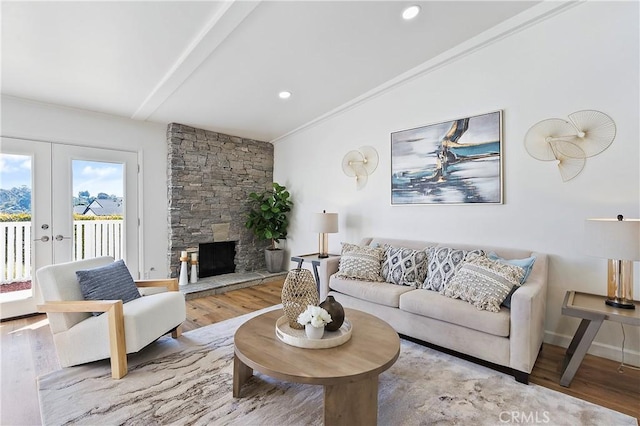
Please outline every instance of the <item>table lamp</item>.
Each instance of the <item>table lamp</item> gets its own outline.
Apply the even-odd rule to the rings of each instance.
[[[587,219],[585,227],[587,242],[586,246],[588,255],[608,259],[608,276],[606,304],[617,308],[634,309],[633,296],[633,261],[640,260],[640,219],[624,219],[622,215],[618,215],[616,219]]]
[[[338,233],[338,213],[327,213],[323,209],[323,213],[315,213],[313,218],[312,227],[312,231],[319,233],[319,258],[325,258],[329,257],[328,252],[328,233]]]

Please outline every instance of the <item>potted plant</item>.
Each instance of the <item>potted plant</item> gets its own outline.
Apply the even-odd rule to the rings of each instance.
[[[290,199],[290,194],[285,187],[273,181],[272,190],[267,190],[260,193],[253,192],[249,194],[251,204],[251,208],[249,212],[245,223],[245,227],[253,231],[254,235],[263,240],[270,240],[271,244],[265,251],[265,258],[268,272],[279,272],[282,268],[284,253],[282,249],[277,248],[276,243],[281,239],[287,237],[287,230],[289,223],[288,215],[293,205]]]

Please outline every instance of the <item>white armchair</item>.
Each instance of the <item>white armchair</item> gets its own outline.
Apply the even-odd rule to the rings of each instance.
[[[96,258],[47,266],[39,269],[36,273],[38,283],[45,303],[38,305],[38,311],[47,313],[57,353],[61,366],[66,367],[103,359],[111,358],[112,378],[117,379],[124,377],[127,373],[127,354],[137,352],[169,331],[175,339],[181,334],[180,327],[186,316],[185,296],[178,291],[178,281],[173,279],[134,281],[137,287],[165,287],[170,291],[142,291],[143,296],[123,304],[122,300],[84,300],[75,271],[91,269],[108,265],[115,260],[110,257]],[[100,316],[93,316],[92,312],[106,312]]]

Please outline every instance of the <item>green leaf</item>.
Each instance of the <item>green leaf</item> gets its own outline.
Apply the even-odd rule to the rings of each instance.
[[[291,207],[293,204],[290,199],[291,193],[287,191],[285,186],[281,185],[276,182],[272,182],[271,189],[266,190],[261,193],[252,192],[248,196],[249,205],[250,209],[246,217],[245,227],[251,230],[256,237],[267,240],[271,240],[273,246],[278,239],[286,237],[289,223],[287,213],[291,211]]]

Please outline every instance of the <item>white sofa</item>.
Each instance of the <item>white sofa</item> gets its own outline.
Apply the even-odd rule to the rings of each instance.
[[[320,300],[324,300],[329,293],[345,307],[361,310],[377,316],[390,324],[399,334],[487,362],[493,367],[513,374],[518,382],[527,383],[542,344],[544,327],[547,281],[547,255],[523,250],[461,244],[445,244],[432,242],[377,238],[366,238],[359,244],[375,247],[389,245],[419,250],[429,246],[448,247],[468,250],[481,249],[488,253],[492,251],[507,260],[535,256],[536,260],[527,281],[512,295],[511,309],[503,307],[496,313],[478,309],[468,302],[447,297],[434,291],[386,283],[339,278],[335,274],[339,266],[339,257],[329,259],[320,271]]]

